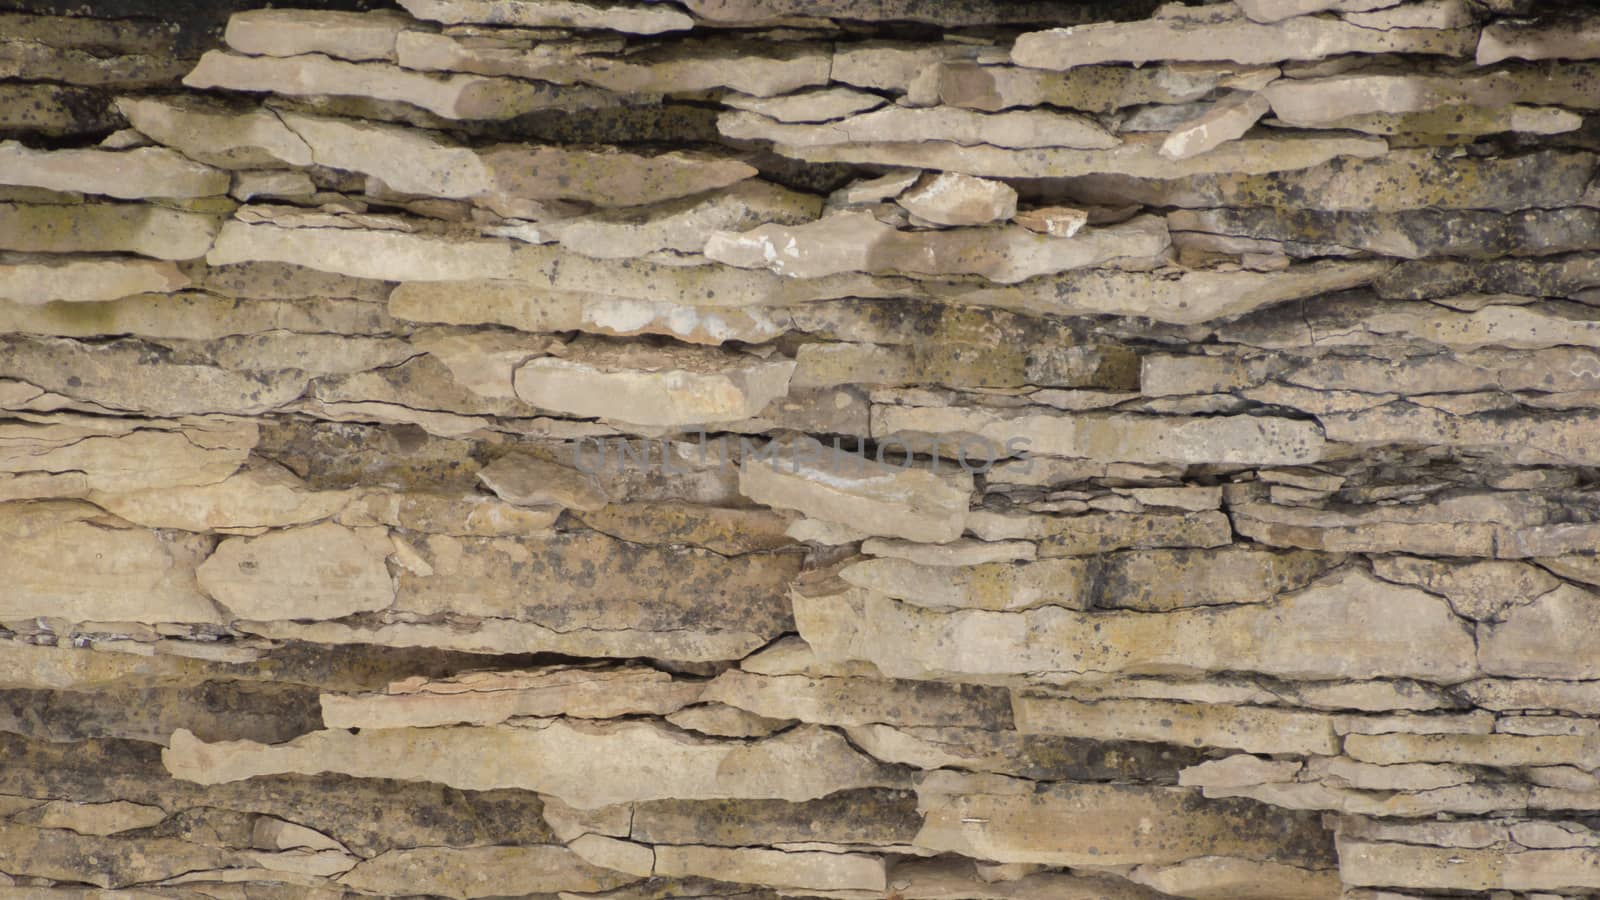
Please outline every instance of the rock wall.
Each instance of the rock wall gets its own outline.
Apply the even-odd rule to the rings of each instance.
[[[187,3],[167,22],[120,2],[0,17],[0,383],[0,896],[263,898],[412,895],[451,897],[1372,900],[1474,893],[1545,899],[1600,891],[1600,201],[1596,186],[1600,20],[1522,0],[1255,0],[1159,9],[1151,2],[399,0],[403,9],[238,11],[218,47],[205,22],[243,4]]]

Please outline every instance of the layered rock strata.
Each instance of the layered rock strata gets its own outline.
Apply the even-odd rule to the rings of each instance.
[[[105,3],[62,14],[0,11],[0,896],[24,897],[883,898],[901,900],[1554,898],[1600,892],[1600,142],[1600,19],[1521,0],[1258,0],[1161,7],[1149,2],[403,0],[380,9],[243,9],[216,35]]]

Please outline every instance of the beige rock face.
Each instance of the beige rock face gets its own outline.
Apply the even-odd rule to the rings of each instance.
[[[1320,714],[1235,706],[1176,703],[1150,700],[1103,700],[1093,703],[1024,693],[1013,696],[1017,729],[1026,734],[1058,734],[1102,740],[1136,740],[1235,748],[1253,753],[1287,753],[1307,755],[1336,754],[1341,746],[1331,717]]]
[[[634,881],[633,877],[590,864],[568,848],[552,845],[518,847],[426,848],[393,850],[362,862],[340,878],[339,883],[357,891],[383,893],[424,889],[433,894],[464,900],[501,895],[519,890],[594,892],[608,890]]]
[[[447,119],[508,119],[534,110],[556,108],[575,110],[613,105],[614,101],[600,92],[568,89],[557,91],[552,87],[473,75],[434,76],[410,71],[381,62],[346,62],[315,53],[292,57],[246,56],[210,50],[184,79],[184,85],[194,88],[277,93],[299,96],[316,95],[352,96],[410,104]]]
[[[652,156],[615,151],[601,152],[560,148],[507,145],[486,149],[480,156],[491,180],[491,200],[498,200],[514,211],[516,201],[570,199],[607,207],[632,206],[680,198],[731,185],[757,174],[756,168],[738,160],[681,151]]]
[[[1016,192],[1005,184],[953,173],[944,173],[923,179],[897,198],[898,202],[914,215],[922,219],[942,225],[980,225],[1011,218],[1016,213]]]
[[[555,719],[537,720],[527,726],[462,727],[442,729],[380,729],[357,734],[340,731],[315,732],[288,744],[271,746],[246,742],[203,743],[185,731],[176,733],[162,758],[174,776],[211,785],[275,772],[338,771],[372,777],[423,778],[474,791],[510,787],[551,794],[578,808],[591,809],[612,803],[670,798],[697,799],[761,796],[799,802],[850,788],[895,783],[894,774],[851,749],[841,737],[817,728],[804,728],[745,744],[695,739],[646,722],[592,725]],[[472,768],[460,765],[466,758],[476,761]]]
[[[863,560],[841,569],[839,575],[846,583],[921,606],[1007,610],[1022,610],[1048,605],[1079,609],[1086,608],[1093,599],[1091,581],[1094,575],[1091,565],[1080,559],[1043,560],[1030,563],[991,562],[965,566],[934,566],[901,557]]]
[[[1509,59],[1591,59],[1600,57],[1600,32],[1591,18],[1555,27],[1544,26],[1538,23],[1496,22],[1486,25],[1481,33],[1476,52],[1476,63],[1481,66]]]
[[[1016,64],[1037,68],[1062,69],[1108,62],[1146,63],[1155,60],[1228,60],[1244,64],[1264,64],[1289,59],[1315,59],[1342,53],[1383,53],[1396,52],[1460,56],[1468,53],[1476,37],[1470,30],[1400,29],[1389,31],[1365,28],[1326,17],[1296,17],[1268,25],[1237,19],[1205,22],[1173,17],[1128,23],[1107,23],[1019,35],[1011,54]]]
[[[471,150],[442,144],[423,133],[410,129],[381,124],[286,113],[278,115],[283,123],[310,147],[313,163],[367,173],[396,191],[448,198],[470,197],[490,189],[490,176],[486,167]]]
[[[830,447],[803,443],[775,446],[772,453],[746,460],[740,468],[740,492],[756,502],[773,507],[797,510],[810,517],[856,529],[868,534],[935,543],[951,542],[962,535],[973,485],[970,472],[939,472],[879,462],[845,453],[837,465],[829,459]]]
[[[519,26],[590,29],[599,28],[642,34],[653,34],[689,29],[694,21],[678,10],[645,5],[625,5],[611,6],[561,0],[407,0],[401,5],[414,16],[447,24],[478,23]]]
[[[801,634],[823,659],[865,659],[890,676],[907,678],[974,677],[1041,672],[1151,674],[1232,670],[1312,680],[1358,677],[1418,677],[1450,683],[1472,678],[1477,666],[1472,637],[1442,599],[1410,588],[1388,587],[1360,572],[1349,572],[1269,604],[1162,613],[1085,613],[1053,608],[1014,612],[969,610],[938,613],[857,589],[827,593],[795,593],[795,616]],[[1439,649],[1424,660],[1406,651],[1406,634]],[[1267,647],[1256,645],[1251,637],[1264,629],[1285,638]],[[1014,647],[1020,634],[1033,635],[1025,650],[996,655],[994,646]],[[1313,649],[1336,644],[1345,649],[1338,659],[1318,658]]]
[[[36,305],[58,302],[76,302],[99,303],[142,294],[162,294],[177,291],[189,286],[190,280],[171,262],[135,259],[64,260],[48,257],[32,257],[28,262],[0,263],[0,299],[19,304]]]
[[[240,619],[334,619],[357,612],[382,609],[394,602],[395,588],[384,561],[394,550],[384,529],[372,528],[352,529],[329,522],[305,528],[278,531],[262,537],[226,539],[197,571],[200,587]]]
[[[1174,128],[1163,142],[1160,149],[1162,155],[1172,159],[1184,159],[1209,151],[1226,142],[1240,138],[1271,109],[1270,101],[1262,94],[1233,95],[1220,101],[1200,116]]]
[[[105,526],[94,521],[98,510],[85,503],[61,501],[53,502],[0,504],[0,526],[15,566],[0,605],[0,619],[11,620],[50,615],[70,621],[102,621],[219,623],[219,613],[195,584],[195,569],[206,553],[204,539],[191,537],[168,541],[149,531]]]
[[[505,456],[478,472],[478,479],[507,502],[523,506],[560,506],[565,508],[592,511],[603,507],[609,502],[603,487],[594,476],[560,464],[524,456]]]
[[[592,344],[569,345],[563,356],[530,360],[515,371],[516,396],[535,406],[583,416],[594,416],[645,426],[676,427],[735,420],[752,416],[786,393],[796,362],[781,358],[769,359],[697,348],[649,349]]]
[[[223,168],[275,167],[286,165],[304,166],[312,163],[312,152],[304,139],[292,132],[276,114],[262,110],[238,112],[186,98],[127,98],[118,99],[117,108],[139,131],[195,160]]]
[[[14,141],[0,142],[0,180],[7,184],[38,187],[61,191],[68,190],[132,199],[147,197],[187,198],[226,194],[229,181],[227,174],[192,161],[166,148],[146,147],[117,152],[98,150],[32,150]]]
[[[1121,258],[1150,259],[1165,251],[1169,240],[1164,222],[1152,217],[1082,233],[1072,239],[1057,239],[1016,227],[919,232],[900,231],[865,212],[838,212],[810,224],[791,227],[768,225],[740,234],[717,232],[705,246],[705,254],[716,261],[747,268],[761,267],[791,278],[804,279],[854,272],[936,275],[981,275],[994,282],[1015,283],[1040,275],[1093,266]],[[987,212],[955,209],[962,201],[947,194],[949,212],[930,211],[944,218],[974,218],[1005,211],[991,206]],[[912,205],[927,208],[927,204],[912,200]]]
[[[37,205],[0,202],[0,249],[47,253],[87,253],[124,252],[165,260],[188,260],[206,255],[219,225],[215,216],[146,204]]]
[[[989,114],[956,107],[913,108],[895,106],[817,125],[791,124],[753,112],[724,114],[718,121],[719,130],[729,138],[773,140],[787,146],[800,147],[926,140],[946,141],[960,145],[981,145],[1018,149],[1058,147],[1088,150],[1115,148],[1121,141],[1087,117],[1036,110],[1014,111]]]
[[[740,848],[720,848],[685,846],[661,846],[656,851],[656,874],[667,876],[698,876],[795,889],[830,891],[883,891],[886,885],[885,862],[881,859],[867,855]]]
[[[411,22],[408,18],[386,10],[367,13],[352,13],[330,10],[259,9],[240,11],[229,18],[224,39],[231,48],[245,54],[284,57],[307,53],[319,53],[347,60],[393,60],[396,36]]]

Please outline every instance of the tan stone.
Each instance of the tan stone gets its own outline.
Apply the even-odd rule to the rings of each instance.
[[[1164,252],[1169,243],[1164,221],[1146,216],[1127,223],[1081,232],[1071,240],[1044,236],[1016,226],[912,232],[898,230],[865,211],[835,213],[810,224],[788,227],[768,224],[741,234],[717,231],[706,243],[705,254],[716,261],[745,268],[764,268],[791,278],[807,279],[852,272],[942,275],[976,274],[1000,283],[1014,283],[1037,276],[1105,263],[1120,258],[1153,258]]]
[[[904,560],[923,566],[978,566],[993,563],[1033,560],[1037,555],[1036,547],[1027,541],[1005,541],[987,542],[964,538],[942,544],[934,545],[905,540],[870,538],[863,543],[862,552],[873,556]]]
[[[1128,134],[1116,148],[1097,150],[1054,148],[1015,150],[984,145],[964,146],[935,140],[921,143],[902,141],[830,144],[809,146],[777,143],[774,148],[783,155],[814,163],[849,163],[904,166],[951,171],[994,178],[1045,178],[1099,175],[1116,175],[1146,178],[1166,178],[1227,173],[1260,174],[1301,169],[1342,157],[1364,158],[1384,155],[1388,145],[1381,139],[1369,137],[1325,137],[1265,135],[1229,141],[1205,153],[1177,161],[1160,154],[1164,135]]]
[[[284,57],[310,53],[317,53],[348,60],[394,60],[395,37],[413,22],[409,18],[389,10],[356,13],[332,10],[277,9],[250,9],[230,15],[223,39],[233,49],[245,54]]]
[[[208,51],[183,81],[190,88],[280,93],[293,96],[338,95],[408,103],[448,119],[507,119],[540,109],[583,109],[616,105],[616,98],[591,89],[565,88],[465,74],[437,76],[414,72],[381,62],[345,62],[315,53],[292,57],[245,56],[216,50]]]
[[[159,807],[122,801],[99,803],[80,803],[64,800],[51,800],[12,817],[10,821],[42,828],[66,829],[87,835],[106,835],[149,827],[166,819],[167,813]]]
[[[269,773],[337,771],[363,776],[437,781],[467,790],[517,788],[555,795],[575,807],[590,809],[624,801],[761,797],[800,801],[851,788],[895,784],[894,775],[850,748],[843,738],[822,729],[804,726],[777,736],[744,743],[698,739],[647,721],[592,724],[557,719],[532,721],[527,727],[506,726],[371,730],[357,734],[341,731],[314,732],[282,745],[264,745],[247,741],[203,743],[186,731],[177,731],[162,758],[174,776],[211,785]]]
[[[1169,132],[1160,149],[1162,155],[1175,160],[1186,159],[1211,150],[1224,143],[1240,138],[1270,110],[1270,103],[1262,93],[1250,94],[1237,94],[1220,100],[1200,116],[1176,126]]]
[[[1251,671],[1297,679],[1415,677],[1447,683],[1466,680],[1477,670],[1472,638],[1442,599],[1413,589],[1386,585],[1358,571],[1350,571],[1269,604],[1184,610],[1168,613],[1085,613],[1050,607],[1020,612],[961,610],[945,613],[908,605],[858,589],[832,593],[795,591],[794,606],[799,632],[823,660],[868,660],[890,677],[915,678],[988,676],[1014,674],[1173,674],[1212,671]],[[1423,644],[1436,649],[1423,658],[1410,649]],[[1337,657],[1324,656],[1319,647],[1341,647]],[[1263,644],[1253,636],[1264,632],[1280,639]]]
[[[1229,544],[1231,534],[1227,516],[1218,511],[1175,514],[1161,513],[1090,512],[1071,515],[1015,515],[976,510],[968,514],[967,527],[977,537],[990,542],[1025,540],[1038,542],[1037,555],[1041,558],[1088,555],[1124,549],[1150,549],[1174,547],[1210,548]]]
[[[351,491],[310,491],[300,478],[279,466],[264,464],[242,469],[215,484],[175,486],[120,492],[94,491],[87,498],[104,509],[128,521],[147,527],[202,532],[221,530],[251,530],[307,524],[335,515],[354,497]]]
[[[1352,734],[1345,737],[1345,752],[1355,759],[1380,765],[1389,765],[1418,761],[1441,762],[1509,768],[1529,766],[1572,765],[1587,769],[1600,768],[1600,739],[1587,736],[1531,736],[1500,734],[1467,734],[1455,735],[1399,734],[1368,735]]]
[[[949,299],[967,303],[1017,309],[1047,315],[1101,315],[1140,316],[1177,324],[1195,324],[1234,317],[1289,300],[1340,291],[1370,283],[1390,269],[1392,262],[1376,261],[1330,261],[1292,266],[1284,271],[1269,273],[1238,271],[1123,272],[1101,269],[1069,273],[1039,284],[1010,287],[950,290]]]
[[[687,197],[738,183],[757,174],[756,168],[736,159],[693,151],[676,151],[655,155],[631,153],[615,149],[587,150],[550,146],[497,145],[478,154],[490,177],[489,195],[482,201],[492,208],[499,206],[508,214],[515,214],[518,201],[573,200],[605,207],[627,207]]]
[[[228,191],[228,174],[190,160],[167,148],[145,147],[117,152],[94,149],[58,150],[32,150],[15,141],[0,142],[0,180],[6,184],[30,186],[62,191],[78,191],[127,199],[151,197],[186,198],[221,195]]]
[[[1260,784],[1292,781],[1302,768],[1301,762],[1290,760],[1270,760],[1247,754],[1236,754],[1217,760],[1213,760],[1183,769],[1179,774],[1179,785],[1212,788],[1240,787]]]
[[[386,187],[398,192],[448,198],[465,198],[487,191],[491,185],[490,171],[472,150],[450,145],[425,132],[388,124],[314,116],[285,112],[277,114],[281,121],[310,147],[314,164],[363,173],[381,179]]]
[[[694,682],[676,682],[666,673],[642,667],[626,667],[617,669],[552,668],[544,671],[489,673],[441,682],[424,682],[414,690],[358,695],[323,694],[321,698],[323,721],[327,728],[376,728],[429,727],[454,724],[490,725],[523,716],[568,716],[597,719],[639,714],[668,715],[699,699],[704,686]]]
[[[604,506],[609,502],[603,488],[594,476],[563,465],[523,455],[506,455],[478,472],[478,479],[507,502],[522,506],[554,505],[572,509],[592,511]]]
[[[1326,11],[1343,12],[1369,10],[1392,6],[1401,0],[1237,0],[1237,5],[1252,22],[1271,23],[1294,17]]]
[[[695,348],[653,348],[569,343],[562,356],[533,359],[517,369],[514,383],[517,397],[535,406],[577,415],[601,417],[639,425],[676,427],[735,420],[755,415],[773,401],[785,395],[796,362],[781,357],[767,358]]]
[[[17,620],[40,616],[58,617],[69,622],[100,621],[220,623],[217,610],[195,584],[194,570],[207,550],[204,539],[189,536],[168,540],[148,530],[110,527],[93,521],[101,514],[94,506],[68,501],[0,504],[0,534],[4,534],[12,566],[6,591],[0,597],[0,620]]]
[[[787,123],[753,112],[724,113],[718,120],[719,131],[730,138],[769,140],[791,147],[804,147],[896,141],[938,140],[961,145],[983,145],[1015,149],[1043,148],[1108,149],[1118,146],[1121,141],[1089,118],[1080,115],[1034,110],[986,113],[955,107],[918,108],[895,106],[820,124]]]
[[[1019,563],[995,562],[966,566],[934,566],[898,557],[859,561],[840,570],[839,575],[845,582],[921,606],[1002,610],[1021,610],[1050,605],[1083,610],[1091,604],[1091,567],[1086,560],[1072,558]]]
[[[1206,550],[1134,550],[1109,555],[1101,576],[1095,606],[1150,611],[1163,611],[1196,606],[1270,602],[1279,594],[1300,589],[1340,562],[1342,557],[1301,552],[1279,553],[1237,546]]]
[[[1322,714],[1274,709],[1179,703],[1151,700],[1104,700],[1093,703],[1023,692],[1012,694],[1017,730],[1025,734],[1057,734],[1101,740],[1140,740],[1196,746],[1220,746],[1256,753],[1282,753],[1326,755],[1337,753],[1340,745],[1331,717]]]
[[[1283,79],[1263,89],[1275,116],[1285,123],[1300,126],[1319,126],[1351,115],[1420,112],[1445,106],[1499,107],[1515,103],[1593,107],[1593,98],[1571,88],[1571,81],[1530,68],[1469,75],[1354,74],[1304,79]]]
[[[205,256],[217,232],[218,220],[212,215],[146,204],[86,203],[79,205],[39,205],[0,203],[0,249],[55,253],[127,252],[166,260],[186,260]]]
[[[748,179],[716,192],[664,202],[647,208],[611,211],[539,224],[539,234],[587,256],[610,259],[643,256],[661,250],[700,254],[710,236],[720,230],[742,230],[764,224],[801,224],[815,219],[822,208],[817,197],[790,190],[756,179]]]
[[[1216,856],[1208,856],[1166,866],[1141,865],[1128,875],[1130,880],[1170,895],[1198,900],[1330,900],[1343,896],[1338,871],[1331,869],[1310,869],[1274,862]]]
[[[1087,211],[1066,207],[1045,207],[1018,212],[1011,218],[1019,225],[1032,231],[1060,238],[1070,238],[1077,234],[1087,222]]]
[[[395,588],[384,561],[395,551],[384,528],[351,529],[330,522],[308,527],[275,531],[261,537],[225,539],[197,571],[200,587],[240,619],[334,619],[358,612],[387,608],[395,599]]]
[[[839,119],[882,106],[886,101],[879,95],[843,87],[830,87],[773,97],[731,94],[722,97],[722,103],[733,108],[752,112],[782,122],[820,122]]]
[[[1479,624],[1479,656],[1484,673],[1490,675],[1584,680],[1596,678],[1600,670],[1600,663],[1595,654],[1600,644],[1600,625],[1594,618],[1595,610],[1600,607],[1600,595],[1569,584],[1564,584],[1539,596],[1519,595],[1520,604],[1505,611],[1499,620]]]
[[[1476,64],[1483,66],[1509,59],[1587,59],[1600,58],[1600,29],[1591,17],[1558,23],[1497,21],[1484,26],[1476,50]]]
[[[77,259],[57,257],[33,257],[17,262],[0,262],[0,300],[33,306],[56,302],[76,302],[99,303],[147,293],[162,294],[178,291],[189,286],[190,280],[171,262],[142,259]]]
[[[719,702],[769,718],[793,719],[821,724],[850,725],[885,723],[898,725],[944,727],[970,724],[994,727],[1006,725],[1012,716],[1004,693],[976,686],[938,686],[873,678],[809,677],[801,675],[761,675],[747,671],[729,670],[707,683],[702,699],[708,702]]]
[[[1306,825],[1291,825],[1270,814],[1246,821],[1246,808],[1205,802],[1194,789],[1140,785],[1053,784],[1048,786],[1016,781],[990,792],[967,787],[973,779],[929,777],[919,789],[919,805],[927,816],[915,843],[920,847],[1004,862],[1031,862],[1078,867],[1173,863],[1200,856],[1234,856],[1253,859],[1280,855],[1295,830],[1304,833]]]
[[[1006,184],[954,173],[942,173],[924,177],[916,185],[899,195],[897,202],[915,216],[940,225],[982,225],[1011,218],[1016,212],[1016,191]]]
[[[963,472],[934,472],[911,466],[896,466],[847,455],[837,466],[822,460],[828,451],[819,444],[800,442],[780,446],[771,454],[745,460],[740,469],[740,493],[767,506],[797,510],[808,516],[850,527],[867,534],[934,543],[948,542],[961,536],[973,487],[972,474]]]
[[[974,407],[928,408],[891,406],[875,408],[873,428],[875,438],[900,434],[937,435],[947,440],[976,437],[984,446],[1026,450],[1029,454],[1146,463],[1225,463],[1259,465],[1307,463],[1321,458],[1324,443],[1319,427],[1306,421],[1251,416],[1173,417],[1086,413],[1078,415],[1022,411],[995,411]]]
[[[1397,843],[1373,843],[1343,839],[1339,844],[1340,877],[1346,884],[1360,886],[1368,885],[1426,889],[1455,889],[1485,891],[1502,885],[1502,869],[1506,859],[1505,851],[1434,847]]]
[[[44,421],[0,423],[0,448],[0,474],[82,472],[86,489],[113,492],[182,485],[201,485],[219,482],[240,467],[259,438],[254,423],[217,418],[182,421],[59,416]]]
[[[359,863],[337,882],[358,891],[385,894],[419,891],[462,900],[511,894],[521,891],[552,892],[565,890],[583,892],[604,891],[633,881],[637,878],[593,865],[569,848],[551,845],[495,846],[459,848],[433,847],[391,850]]]
[[[796,720],[770,718],[720,703],[707,703],[688,707],[666,716],[667,721],[680,728],[714,736],[745,738],[765,737],[794,725]]]
[[[1391,31],[1364,28],[1327,17],[1296,17],[1272,24],[1260,24],[1241,19],[1200,22],[1173,17],[1133,22],[1113,22],[1021,34],[1013,45],[1012,58],[1019,65],[1050,69],[1064,69],[1107,62],[1143,63],[1158,60],[1228,60],[1245,64],[1259,64],[1291,59],[1317,59],[1343,53],[1411,53],[1461,56],[1469,53],[1476,36],[1471,30],[1399,29]]]
[[[885,863],[881,858],[859,854],[783,851],[759,848],[724,848],[661,845],[656,848],[656,875],[678,877],[699,876],[739,882],[818,891],[884,891],[886,886]]]
[[[1317,776],[1338,787],[1348,787],[1363,790],[1388,791],[1396,790],[1417,791],[1435,790],[1475,782],[1476,776],[1470,768],[1452,765],[1436,765],[1425,763],[1400,763],[1388,765],[1375,765],[1339,757],[1312,762],[1306,774]]]
[[[405,0],[400,4],[413,16],[449,24],[484,22],[498,25],[590,29],[598,28],[642,34],[650,34],[686,30],[693,26],[693,20],[681,11],[650,5],[603,5],[565,0]]]
[[[1419,585],[1432,592],[1444,595],[1458,614],[1479,621],[1499,618],[1511,607],[1541,602],[1540,598],[1560,586],[1559,580],[1530,564],[1507,561],[1484,561],[1464,563],[1451,563],[1402,556],[1373,559],[1374,573],[1385,580]]]
[[[302,138],[291,131],[276,113],[263,110],[240,112],[187,97],[124,97],[117,100],[117,109],[142,133],[200,162],[231,169],[257,167],[306,166],[312,164],[312,151]]]

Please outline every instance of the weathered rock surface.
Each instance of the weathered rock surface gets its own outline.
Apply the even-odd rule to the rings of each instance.
[[[1595,17],[1524,0],[1240,0],[1236,3],[859,0],[403,0],[396,9],[140,8],[113,0],[64,11],[25,0],[0,21],[0,664],[0,890],[26,896],[663,898],[1371,900],[1466,893],[1548,900],[1600,889],[1600,567],[1599,563],[1600,264]]]

